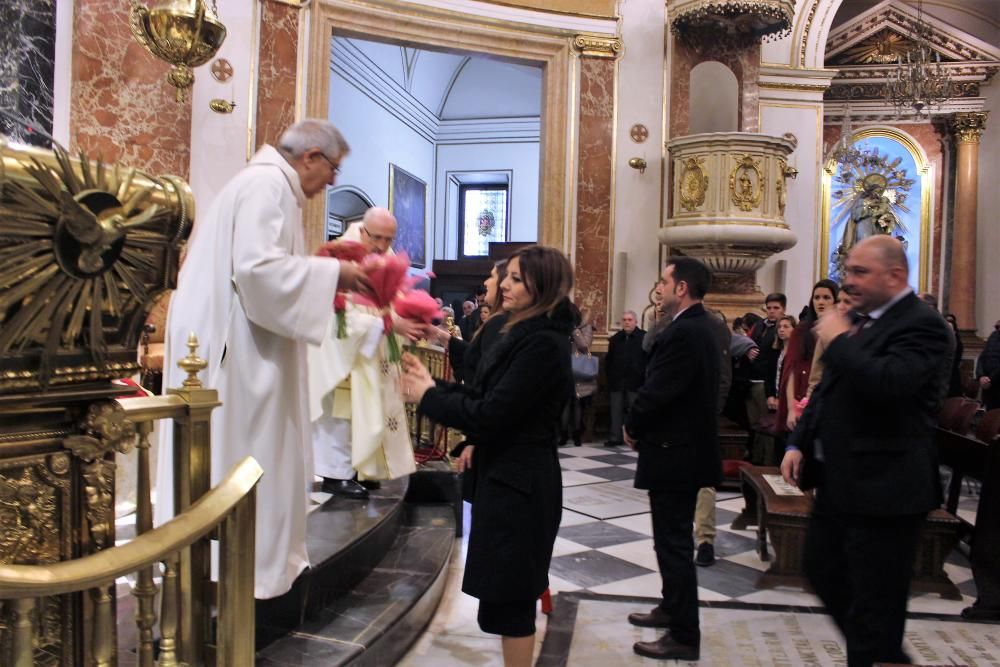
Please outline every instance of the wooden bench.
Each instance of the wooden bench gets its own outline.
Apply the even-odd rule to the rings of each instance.
[[[742,485],[745,502],[745,510],[733,521],[732,528],[739,530],[757,525],[757,552],[762,561],[770,561],[770,567],[757,579],[756,588],[763,589],[785,586],[808,588],[801,568],[806,532],[814,498],[809,492],[802,495],[778,495],[765,479],[763,475],[781,475],[778,467],[760,467],[752,466],[741,469]],[[916,593],[934,592],[947,599],[962,599],[961,593],[948,577],[943,568],[945,559],[958,542],[959,520],[949,512],[939,509],[931,512],[923,529],[910,589]],[[774,550],[774,560],[768,552],[768,535]]]

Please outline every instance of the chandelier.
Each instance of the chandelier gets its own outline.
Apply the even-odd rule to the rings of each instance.
[[[951,86],[950,77],[940,62],[940,55],[932,50],[929,43],[930,27],[923,19],[923,4],[921,0],[918,3],[918,14],[915,26],[915,47],[908,51],[904,60],[902,56],[897,56],[897,67],[895,73],[889,76],[884,89],[884,99],[895,108],[897,118],[910,111],[917,116],[924,114],[929,115],[931,106],[938,109],[948,100]]]
[[[857,147],[853,141],[853,130],[850,107],[845,108],[840,137],[827,155],[827,161],[833,161],[845,168],[853,166],[860,166],[864,160],[865,152]]]
[[[219,19],[215,0],[210,8],[206,6],[205,0],[161,0],[159,4],[150,9],[134,1],[130,14],[130,28],[135,40],[154,56],[172,65],[168,75],[168,82],[177,89],[175,97],[178,102],[184,102],[186,90],[192,86],[194,79],[192,68],[203,64],[212,58],[221,46],[227,34],[226,27]]]

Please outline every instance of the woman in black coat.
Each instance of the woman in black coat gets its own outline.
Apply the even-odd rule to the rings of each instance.
[[[475,467],[476,491],[462,591],[480,600],[478,620],[482,631],[501,635],[506,667],[531,665],[534,644],[536,599],[548,587],[548,570],[561,516],[562,486],[557,450],[561,410],[574,389],[568,343],[572,322],[567,295],[572,285],[572,269],[564,255],[551,248],[532,245],[511,257],[501,289],[508,319],[499,338],[479,361],[472,385],[436,384],[426,369],[413,355],[404,355],[404,400],[418,404],[420,411],[436,421],[475,434],[476,452]]]

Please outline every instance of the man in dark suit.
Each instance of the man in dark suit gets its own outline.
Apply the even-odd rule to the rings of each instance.
[[[717,407],[720,376],[720,356],[713,324],[701,301],[711,284],[711,273],[705,265],[689,256],[669,259],[657,288],[663,310],[674,322],[657,335],[647,367],[646,377],[626,421],[622,439],[639,452],[635,486],[649,491],[655,550],[662,581],[662,602],[649,613],[630,613],[628,621],[636,626],[665,628],[669,631],[656,641],[635,643],[635,653],[650,658],[698,660],[700,652],[700,634],[692,526],[698,489],[716,485],[721,479],[721,462],[717,436]]]
[[[902,244],[888,236],[872,236],[853,247],[846,261],[844,287],[855,309],[855,321],[832,309],[816,324],[816,332],[825,349],[823,377],[791,438],[780,470],[787,481],[817,490],[804,548],[804,572],[845,636],[849,667],[870,666],[876,662],[910,663],[902,648],[909,584],[922,526],[928,512],[941,504],[933,430],[941,396],[940,385],[952,341],[945,321],[908,288],[908,265]]]
[[[635,399],[638,390],[644,380],[647,355],[643,348],[643,340],[646,332],[638,326],[638,319],[635,311],[625,311],[621,319],[622,329],[609,338],[608,349],[605,359],[607,383],[610,397],[611,426],[610,431],[611,437],[605,446],[614,446],[622,444],[620,439],[625,416]]]

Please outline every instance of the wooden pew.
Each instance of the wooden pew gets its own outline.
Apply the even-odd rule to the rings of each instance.
[[[746,506],[742,513],[732,524],[733,529],[743,529],[754,524],[758,527],[757,550],[762,561],[771,560],[767,545],[768,534],[775,552],[769,569],[758,578],[755,587],[765,589],[780,586],[807,587],[802,569],[802,559],[806,531],[813,504],[812,493],[793,496],[777,494],[763,475],[780,475],[779,467],[742,467],[743,490]],[[945,559],[957,543],[959,522],[954,515],[938,508],[930,513],[923,528],[910,588],[915,593],[933,592],[947,599],[962,599],[962,595],[943,569]]]

